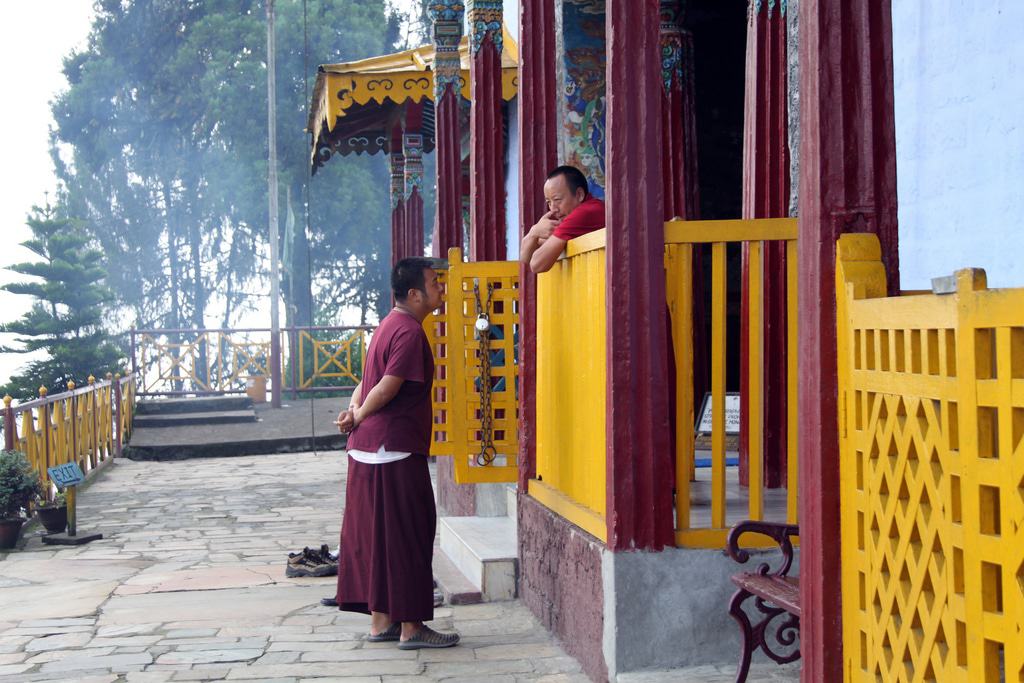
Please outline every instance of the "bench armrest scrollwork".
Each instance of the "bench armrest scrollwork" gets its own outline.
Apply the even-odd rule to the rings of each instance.
[[[739,563],[746,563],[750,556],[748,551],[740,547],[739,541],[741,536],[746,533],[755,533],[770,537],[778,544],[783,556],[783,563],[772,575],[779,577],[786,577],[791,567],[793,560],[793,546],[790,538],[800,535],[798,525],[759,521],[746,520],[737,524],[731,529],[727,538],[726,553],[734,560]],[[769,563],[760,563],[755,572],[762,575],[768,575],[770,570]]]

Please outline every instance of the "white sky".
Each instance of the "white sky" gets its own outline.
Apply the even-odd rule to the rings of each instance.
[[[4,3],[4,15],[0,29],[0,92],[6,93],[6,104],[0,111],[0,121],[7,132],[4,148],[4,171],[0,189],[0,268],[33,258],[31,253],[16,245],[30,236],[24,219],[32,206],[43,204],[46,192],[54,193],[55,179],[48,151],[48,130],[52,122],[49,105],[55,94],[65,89],[67,85],[61,70],[63,57],[74,48],[85,46],[93,13],[91,0],[33,0]],[[20,316],[31,305],[28,297],[13,295],[0,290],[0,322],[9,322]],[[0,383],[4,383],[28,359],[24,355],[0,353]],[[21,277],[7,270],[0,270],[0,284]],[[0,335],[0,344],[9,345],[10,335]]]

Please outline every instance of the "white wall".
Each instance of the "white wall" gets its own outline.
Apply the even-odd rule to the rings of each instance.
[[[958,268],[973,266],[986,268],[990,287],[1024,286],[1024,0],[892,0],[897,168],[901,284],[904,289],[927,289],[933,276],[948,275]]]

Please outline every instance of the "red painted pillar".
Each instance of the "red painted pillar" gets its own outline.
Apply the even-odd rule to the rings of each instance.
[[[520,169],[519,186],[520,240],[524,237],[537,219],[547,211],[542,189],[547,175],[557,164],[557,144],[554,3],[549,0],[521,0],[520,31],[521,35],[518,96],[519,120],[530,124],[521,126],[519,146]],[[529,479],[536,477],[535,427],[536,406],[536,277],[528,267],[520,265],[519,303],[520,322],[519,391],[520,403],[519,426],[519,491],[526,493]]]
[[[408,256],[405,229],[405,215],[404,192],[405,183],[404,166],[404,156],[402,150],[402,127],[396,124],[392,130],[389,142],[390,180],[390,197],[392,214],[391,227],[392,246],[391,251],[391,263],[393,267],[400,259]]]
[[[410,103],[406,104],[406,120],[402,148],[404,159],[404,196],[405,210],[404,225],[408,256],[422,256],[424,252],[424,208],[422,196],[423,180],[423,168],[422,103]]]
[[[463,247],[462,233],[460,171],[461,164],[459,123],[460,63],[458,48],[462,33],[464,6],[463,0],[434,0],[428,10],[433,23],[435,54],[433,72],[434,86],[436,153],[436,213],[432,251],[435,257],[447,258],[449,247]]]
[[[800,90],[799,287],[799,440],[801,575],[803,682],[842,681],[840,570],[840,533],[834,269],[836,239],[843,232],[872,232],[878,234],[892,291],[898,291],[896,186],[891,11],[891,0],[801,0],[799,7]]]
[[[471,212],[470,254],[473,261],[500,261],[506,258],[505,194],[504,179],[504,136],[503,132],[501,54],[503,48],[502,27],[502,0],[468,0],[467,12],[470,36],[471,65],[470,70],[471,92],[470,116],[471,150],[470,192]]]
[[[673,543],[672,491],[668,407],[665,280],[664,271],[664,209],[660,150],[650,154],[652,140],[661,141],[661,72],[658,0],[608,0],[606,9],[607,71],[606,222],[607,226],[606,301],[609,322],[606,345],[607,407],[607,543],[612,550],[660,549]]]
[[[785,5],[771,2],[753,4],[748,15],[744,131],[743,218],[774,218],[788,216],[790,185],[787,100],[787,35]],[[741,337],[740,387],[744,414],[748,409],[748,402],[755,401],[763,405],[763,438],[764,484],[771,489],[785,484],[787,453],[786,259],[784,243],[770,243],[764,251],[764,382],[763,396],[750,396],[746,361],[749,357],[748,338],[745,332]],[[747,484],[748,438],[745,421],[741,421],[740,450],[740,481]],[[741,318],[745,325],[749,314],[747,251],[744,247],[744,261]]]
[[[665,220],[677,219],[693,220],[699,218],[699,187],[695,105],[693,38],[690,32],[682,29],[686,5],[680,0],[660,0],[660,34],[662,63],[662,178]],[[693,248],[693,278],[692,282],[693,310],[692,337],[690,341],[693,351],[693,406],[698,410],[708,386],[708,370],[707,343],[704,321],[704,281],[702,263],[702,247],[696,244]]]

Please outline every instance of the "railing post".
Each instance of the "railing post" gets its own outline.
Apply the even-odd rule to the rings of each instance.
[[[90,398],[90,412],[92,420],[92,445],[91,443],[92,459],[91,466],[94,467],[98,465],[100,461],[98,431],[97,408],[96,391],[97,393],[96,383],[96,379],[94,375],[90,375],[88,379],[89,386],[91,387]]]
[[[4,446],[5,450],[14,450],[15,444],[15,422],[13,408],[11,407],[12,399],[11,395],[5,395],[3,399],[4,405]]]
[[[40,419],[42,423],[42,431],[44,446],[43,457],[43,465],[40,469],[41,472],[46,471],[52,464],[50,461],[51,445],[50,432],[49,405],[46,401],[48,391],[45,386],[41,386],[39,390],[39,395],[43,402],[40,407]]]
[[[122,454],[122,406],[121,377],[119,373],[114,375],[114,390],[113,394],[114,400],[114,415],[115,413],[114,425],[115,457],[120,457]]]
[[[79,447],[78,438],[78,425],[77,396],[74,392],[77,386],[73,380],[69,380],[67,384],[68,391],[71,393],[70,400],[70,407],[69,411],[70,415],[71,431],[70,446],[68,456],[64,462],[78,462]]]

